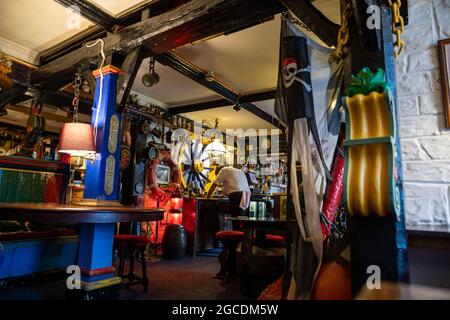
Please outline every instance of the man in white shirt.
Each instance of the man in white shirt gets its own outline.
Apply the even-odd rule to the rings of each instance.
[[[251,193],[246,175],[241,170],[225,165],[216,166],[215,174],[216,172],[216,178],[209,190],[207,196],[209,199],[219,185],[222,187],[222,192],[227,195],[230,201],[230,210],[232,216],[247,215],[246,213],[249,206]]]

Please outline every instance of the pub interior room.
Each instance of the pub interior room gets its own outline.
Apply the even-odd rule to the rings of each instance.
[[[450,1],[393,0],[0,0],[0,300],[381,300],[450,299]]]

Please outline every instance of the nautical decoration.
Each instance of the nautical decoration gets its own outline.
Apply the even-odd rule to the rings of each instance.
[[[345,175],[344,202],[349,213],[367,216],[371,214],[382,216],[389,214],[398,214],[400,206],[397,185],[397,164],[395,144],[396,131],[394,118],[393,99],[390,91],[386,84],[385,70],[379,69],[374,73],[369,68],[363,68],[356,76],[352,76],[351,82],[343,99],[347,122],[345,149]]]
[[[194,189],[205,190],[206,184],[210,183],[209,175],[212,170],[209,152],[208,148],[211,144],[204,146],[198,138],[194,140],[190,140],[183,142],[179,152],[182,174],[182,183],[185,188],[190,188]]]
[[[280,54],[277,95],[275,110],[280,120],[288,125],[288,166],[289,170],[288,219],[295,219],[298,225],[298,231],[292,231],[293,244],[288,263],[291,277],[287,295],[289,299],[309,299],[322,262],[323,244],[320,216],[327,181],[331,181],[332,177],[329,171],[337,141],[341,118],[338,102],[341,89],[342,67],[329,59],[332,51],[313,43],[288,20],[283,19],[280,43]],[[318,74],[327,74],[323,79]]]
[[[179,167],[177,162],[172,159],[171,155],[170,150],[161,150],[157,159],[151,161],[146,173],[147,179],[147,185],[153,197],[159,200],[167,200],[171,197],[171,192],[179,189],[181,180],[181,176]],[[159,186],[158,182],[164,180],[169,187],[163,189]],[[166,170],[159,170],[159,167],[163,164],[165,164]],[[167,175],[167,177],[163,177],[160,175]]]

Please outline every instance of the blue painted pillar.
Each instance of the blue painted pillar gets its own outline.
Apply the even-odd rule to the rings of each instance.
[[[94,129],[94,136],[96,148],[96,158],[94,163],[88,161],[86,168],[84,199],[114,201],[118,201],[119,179],[120,149],[120,141],[121,115],[116,112],[116,87],[118,75],[120,70],[112,66],[107,66],[102,69],[103,73],[103,82],[99,70],[93,71],[96,78],[96,90],[91,124]]]
[[[112,66],[105,66],[101,71],[97,70],[93,73],[96,78],[96,89],[91,123],[94,130],[96,153],[95,162],[87,161],[86,168],[84,199],[97,201],[97,205],[117,203],[119,187],[120,137],[121,115],[116,112],[116,90],[117,80],[120,70]],[[115,276],[115,270],[112,266],[114,230],[114,224],[83,224],[81,228],[79,258],[78,263],[82,272],[81,285],[84,292],[84,298],[93,299],[97,297],[114,296],[110,291],[117,290],[117,285],[121,283],[121,278]]]

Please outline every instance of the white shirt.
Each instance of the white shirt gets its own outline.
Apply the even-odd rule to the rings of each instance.
[[[247,179],[246,175],[240,170],[232,167],[225,167],[220,171],[215,180],[214,183],[218,185],[222,186],[222,191],[225,195],[229,195],[230,193],[242,191],[243,192],[250,192],[250,190]]]

